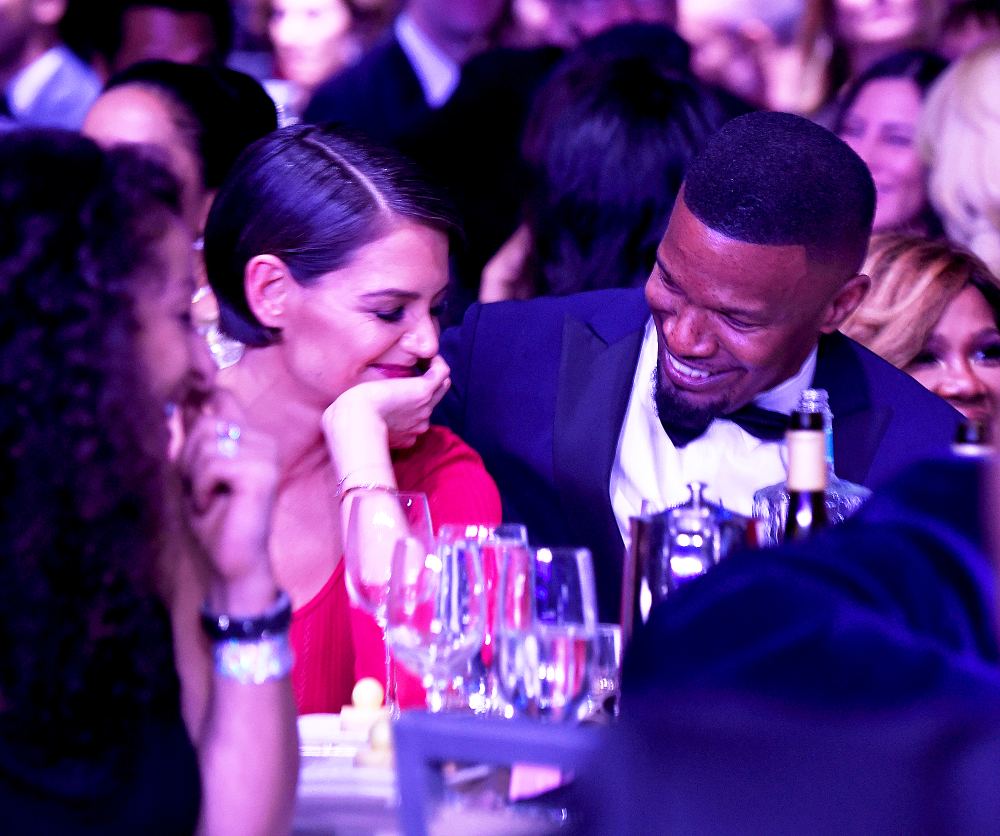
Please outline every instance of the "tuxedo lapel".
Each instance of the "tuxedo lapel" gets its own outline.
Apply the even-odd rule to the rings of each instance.
[[[878,448],[888,427],[892,413],[891,406],[873,407],[868,386],[868,379],[862,362],[848,338],[838,332],[821,338],[819,346],[813,387],[824,389],[828,392],[833,415],[835,470],[839,478],[865,485]]]
[[[643,337],[643,326],[608,343],[592,326],[573,318],[567,318],[563,331],[554,433],[554,475],[565,518],[578,541],[599,544],[606,558],[595,554],[595,565],[620,568],[623,544],[610,504],[609,491],[610,477]],[[598,585],[609,592],[607,581]]]

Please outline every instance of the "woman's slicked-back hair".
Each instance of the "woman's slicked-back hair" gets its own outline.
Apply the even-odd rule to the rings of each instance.
[[[269,254],[281,259],[297,282],[307,286],[325,274],[348,265],[357,249],[388,234],[399,223],[408,222],[436,229],[449,236],[458,229],[452,209],[405,159],[346,130],[309,125],[287,126],[253,144],[237,162],[213,204],[205,231],[205,257],[208,277],[219,303],[221,327],[227,334],[249,346],[261,347],[279,340],[280,334],[260,324],[250,309],[245,295],[244,276],[247,263],[256,255]]]
[[[244,73],[221,66],[197,66],[161,60],[153,60],[137,63],[112,76],[105,86],[105,91],[134,84],[161,93],[168,100],[182,133],[189,138],[190,150],[200,159],[202,183],[206,190],[217,189],[240,154],[248,145],[278,128],[275,105],[259,82]]]
[[[980,290],[990,306],[995,320],[1000,316],[1000,282],[977,256],[944,240],[932,241],[916,236],[895,233],[873,236],[862,270],[871,278],[871,289],[862,304],[841,327],[842,331],[898,367],[903,369],[920,352],[948,304],[969,284]]]

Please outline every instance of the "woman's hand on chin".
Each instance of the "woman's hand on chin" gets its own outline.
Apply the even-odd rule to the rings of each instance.
[[[210,604],[220,611],[239,613],[260,612],[273,602],[275,587],[268,555],[268,542],[278,474],[276,447],[271,437],[250,427],[243,412],[231,396],[218,390],[204,410],[190,423],[178,462],[185,490],[185,509],[188,523],[208,559],[211,578],[209,592]]]
[[[374,439],[392,448],[405,448],[413,445],[419,436],[428,431],[432,411],[445,394],[450,384],[450,369],[442,357],[436,355],[431,361],[428,369],[422,376],[363,382],[349,389],[338,397],[324,412],[321,423],[335,462],[338,458],[337,451],[350,444],[364,444]]]

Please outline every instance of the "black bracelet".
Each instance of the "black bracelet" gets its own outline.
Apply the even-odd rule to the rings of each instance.
[[[275,603],[266,611],[255,616],[238,617],[212,612],[205,603],[201,610],[201,626],[212,642],[219,642],[231,640],[242,641],[255,641],[267,636],[272,636],[287,632],[291,622],[292,608],[290,599],[285,591],[280,589]]]

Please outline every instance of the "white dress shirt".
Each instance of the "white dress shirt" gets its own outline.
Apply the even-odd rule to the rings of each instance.
[[[412,66],[424,91],[425,100],[431,108],[437,108],[443,105],[450,97],[459,83],[461,67],[434,45],[406,12],[402,12],[397,17],[394,24],[395,35]]]
[[[752,496],[758,489],[785,480],[784,441],[766,441],[758,439],[731,421],[720,419],[713,421],[703,435],[682,448],[676,448],[659,422],[653,394],[658,352],[656,328],[651,316],[647,324],[610,480],[610,496],[613,510],[624,540],[628,542],[629,517],[639,515],[644,499],[657,511],[684,502],[688,497],[687,484],[695,480],[706,484],[706,498],[740,514],[749,515],[752,508]],[[810,386],[815,372],[817,353],[815,347],[796,374],[755,398],[754,405],[789,415],[797,405],[801,390]]]

